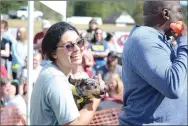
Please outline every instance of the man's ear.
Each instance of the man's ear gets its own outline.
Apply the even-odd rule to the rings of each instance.
[[[168,20],[170,19],[170,11],[167,9],[163,9],[162,11],[162,15],[163,19]]]

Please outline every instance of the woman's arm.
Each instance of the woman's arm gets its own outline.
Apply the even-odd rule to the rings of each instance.
[[[73,121],[69,123],[65,124],[66,125],[88,125],[93,118],[96,110],[100,102],[100,99],[93,98],[92,101],[93,102],[88,104],[81,110],[80,111],[80,117],[79,117]]]
[[[10,53],[10,47],[9,43],[6,43],[5,45],[5,49],[3,50],[1,50],[1,57],[9,57]]]
[[[25,126],[26,126],[26,116],[22,115],[20,117],[21,124]]]
[[[109,52],[109,50],[104,51],[106,52],[96,52],[92,51],[92,55],[95,57],[100,57],[102,58],[105,57],[103,58],[107,57],[107,56]]]

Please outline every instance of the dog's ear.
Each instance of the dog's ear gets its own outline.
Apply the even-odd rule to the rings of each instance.
[[[70,81],[68,82],[76,86],[80,85],[80,83],[81,79],[73,79],[70,75],[68,80]]]

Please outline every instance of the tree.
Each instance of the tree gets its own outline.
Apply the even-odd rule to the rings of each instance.
[[[27,3],[26,1],[0,1],[0,12],[3,14],[8,14],[8,11],[11,10],[15,10],[19,8],[20,6],[24,6],[28,4]]]
[[[100,16],[100,17],[102,16],[101,11],[102,13],[102,6],[101,1],[91,1],[93,2],[89,1],[76,1],[74,7],[74,15],[77,16],[91,16],[95,17],[96,16]]]
[[[143,12],[143,1],[138,1],[136,5],[136,6],[135,10],[134,10],[132,15],[136,23],[137,24],[142,25],[143,21],[142,22]]]

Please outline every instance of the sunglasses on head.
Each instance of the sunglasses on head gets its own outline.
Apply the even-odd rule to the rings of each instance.
[[[79,48],[82,48],[84,45],[84,39],[81,39],[76,42],[75,43],[71,42],[67,42],[66,44],[58,46],[57,48],[61,48],[62,47],[68,51],[73,51],[76,44]]]

